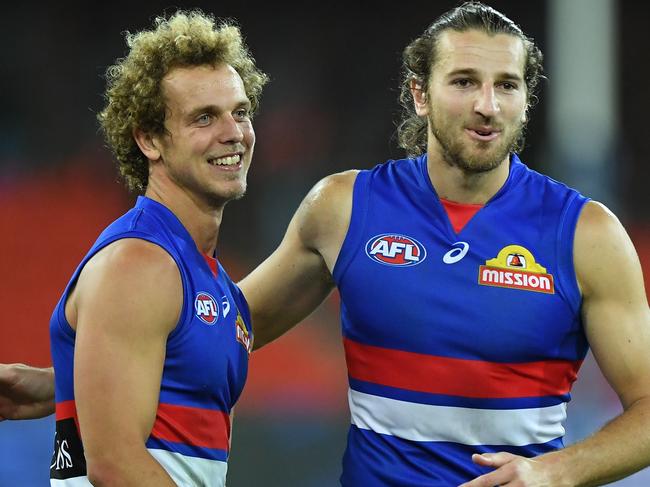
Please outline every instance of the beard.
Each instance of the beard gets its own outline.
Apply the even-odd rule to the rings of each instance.
[[[453,131],[457,128],[431,109],[427,117],[431,131],[441,147],[443,160],[451,166],[457,167],[466,173],[475,174],[488,172],[500,166],[510,153],[516,151],[521,144],[525,123],[520,121],[508,128],[500,124],[495,124],[492,118],[479,116],[481,125],[489,125],[501,130],[501,135],[497,141],[477,141],[465,140],[463,133],[457,134]]]

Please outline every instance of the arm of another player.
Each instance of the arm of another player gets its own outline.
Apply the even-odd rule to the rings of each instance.
[[[36,368],[21,364],[0,364],[0,421],[7,419],[13,420],[42,418],[54,413],[54,373],[52,368]]]
[[[593,486],[606,484],[629,475],[650,464],[650,343],[650,314],[644,288],[641,267],[632,243],[617,218],[602,205],[591,201],[584,208],[577,226],[574,247],[574,262],[583,297],[582,313],[586,332],[594,355],[603,373],[620,398],[625,411],[592,436],[567,448],[531,459],[527,459],[506,453],[474,455],[473,461],[497,469],[462,486],[467,487],[481,487],[514,483],[524,486]]]
[[[256,349],[279,337],[311,313],[324,300],[334,287],[331,273],[349,225],[352,203],[352,190],[357,171],[348,171],[326,177],[314,186],[302,202],[292,219],[280,246],[261,264],[239,284],[249,304],[255,336],[254,344]]]
[[[175,484],[160,464],[150,455],[145,446],[156,417],[167,337],[178,321],[182,303],[182,286],[179,271],[174,261],[162,248],[143,240],[126,239],[115,242],[101,251],[86,265],[66,306],[66,315],[71,324],[76,324],[74,371],[75,399],[89,479],[94,485],[145,486],[171,486]]]

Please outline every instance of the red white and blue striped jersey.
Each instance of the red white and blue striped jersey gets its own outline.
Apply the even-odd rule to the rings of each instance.
[[[351,222],[333,273],[341,296],[342,329],[348,369],[351,422],[341,481],[343,486],[456,486],[488,471],[471,463],[472,453],[507,451],[530,457],[562,447],[567,404],[571,388],[588,347],[580,316],[581,298],[573,266],[573,239],[578,216],[587,199],[568,187],[527,168],[515,155],[511,156],[508,180],[501,189],[456,234],[428,176],[426,155],[417,158],[389,162],[358,174],[354,187]]]
[[[84,265],[100,250],[114,241],[125,238],[137,238],[151,242],[165,249],[175,261],[180,271],[183,287],[183,305],[178,323],[168,337],[157,412],[154,425],[146,444],[148,451],[166,470],[178,485],[207,486],[223,486],[225,482],[231,425],[230,412],[242,391],[247,375],[249,354],[252,348],[252,333],[248,308],[243,295],[220,265],[212,269],[182,224],[168,208],[146,197],[140,197],[134,207],[104,230],[73,275],[53,313],[50,324],[51,347],[55,373],[56,425],[55,447],[50,472],[52,486],[87,486],[88,482],[75,405],[73,370],[75,335],[64,314],[66,300]]]

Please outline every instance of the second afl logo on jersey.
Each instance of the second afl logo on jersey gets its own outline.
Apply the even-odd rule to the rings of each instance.
[[[214,325],[218,319],[219,313],[219,307],[215,299],[209,294],[205,292],[199,292],[196,296],[194,304],[196,315],[200,320],[209,325]]]
[[[426,249],[420,242],[413,238],[405,235],[395,234],[382,234],[373,237],[368,241],[365,247],[365,251],[368,257],[375,261],[385,265],[402,267],[417,265],[426,259]]]

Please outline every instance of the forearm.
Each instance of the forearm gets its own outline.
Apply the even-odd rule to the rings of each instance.
[[[55,383],[54,371],[53,367],[43,368],[36,368],[21,364],[15,364],[18,369],[29,370],[33,377],[30,381],[33,386],[34,395],[44,402],[50,401],[52,405],[54,405]],[[54,412],[53,407],[51,412]]]
[[[315,303],[312,308],[310,305],[309,312],[297,314],[288,310],[284,313],[280,314],[270,314],[266,315],[254,314],[251,317],[254,335],[253,350],[257,350],[273,341],[286,333],[305,318],[319,303]]]
[[[0,364],[0,419],[32,419],[46,416],[54,413],[54,372],[52,368],[36,368],[21,364]]]
[[[254,335],[254,349],[258,349],[284,334],[314,311],[330,293],[333,287],[329,273],[323,268],[321,259],[310,252],[303,252],[302,258],[297,256],[289,260],[296,263],[293,267],[284,264],[281,251],[277,251],[272,256],[238,284],[242,291],[249,305]]]
[[[553,485],[585,486],[584,487],[603,485],[625,477],[649,465],[650,461],[650,396],[635,402],[623,413],[613,420],[592,436],[567,448],[536,458],[541,462],[547,463],[557,480]]]

